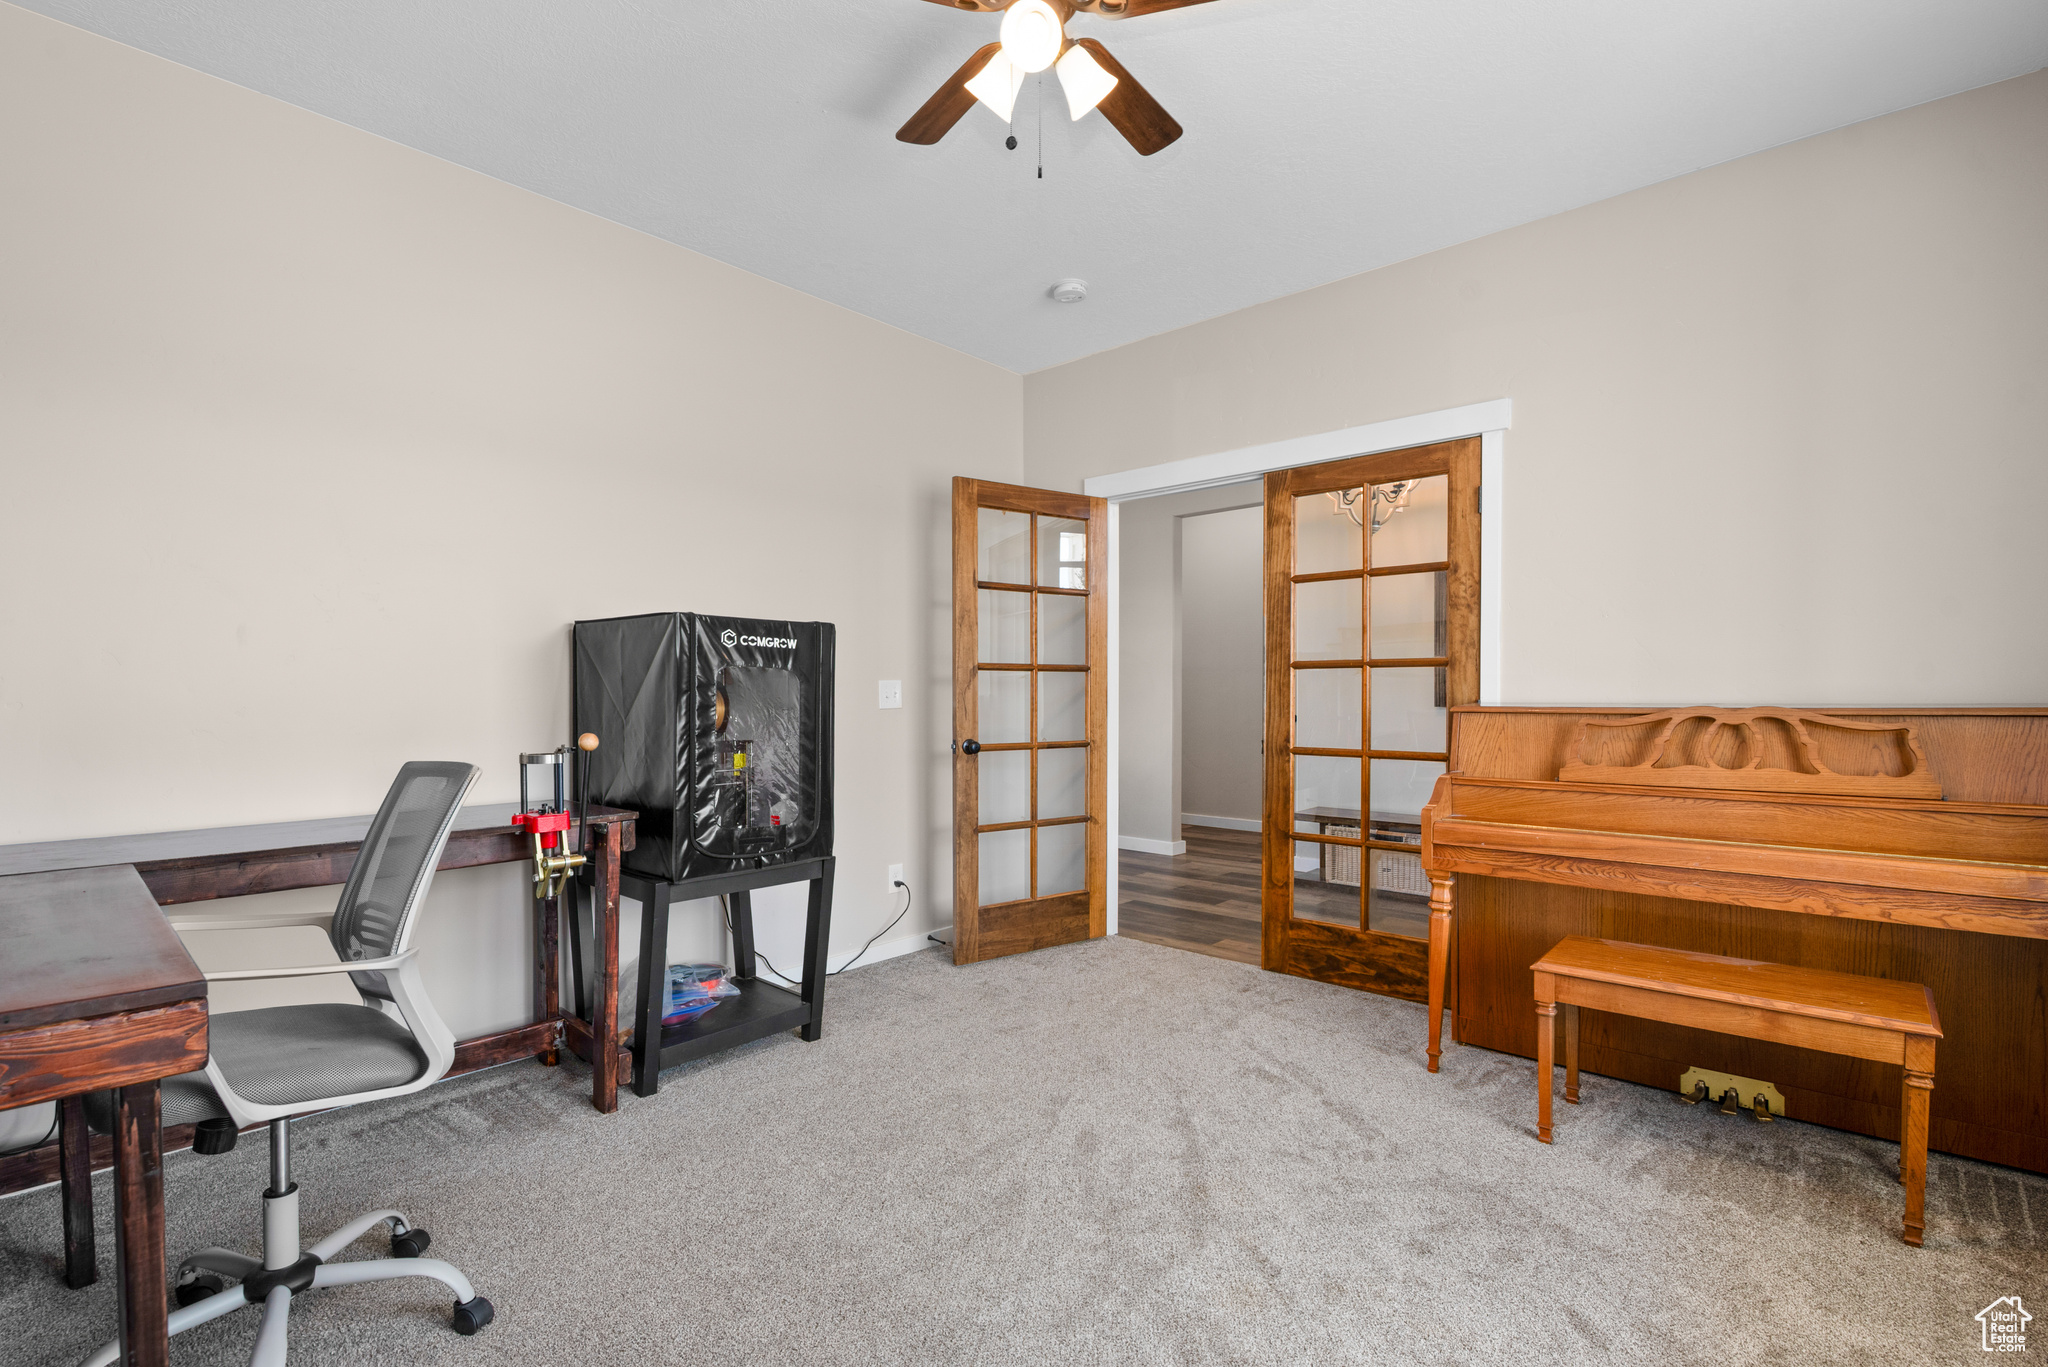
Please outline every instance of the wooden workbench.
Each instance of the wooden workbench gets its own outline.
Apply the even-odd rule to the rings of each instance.
[[[128,866],[160,908],[252,894],[345,884],[373,817],[367,815],[0,846],[0,878]],[[617,1040],[616,993],[600,991],[589,1023],[561,1010],[559,999],[559,904],[541,902],[536,920],[535,1021],[515,1029],[459,1041],[450,1076],[531,1056],[551,1065],[564,1042],[592,1063],[593,1107],[608,1114],[616,1109],[624,1051],[590,1047],[593,1035]],[[90,1172],[111,1165],[116,1151],[107,1137],[88,1138],[76,1103],[62,1109],[61,1144],[0,1158],[0,1195],[63,1179],[67,1214],[67,1262],[76,1286],[91,1280]],[[593,888],[599,981],[616,981],[619,861],[635,844],[636,812],[592,805],[590,863],[581,885]],[[531,837],[510,823],[516,803],[470,806],[461,810],[437,868],[442,870],[523,861],[532,857]],[[164,1148],[189,1147],[192,1127],[175,1126],[163,1131]],[[176,935],[158,913],[165,934]]]
[[[158,1080],[203,1066],[207,1057],[207,987],[203,976],[131,867],[113,866],[0,877],[0,1081],[0,1110],[57,1101],[76,1113],[75,1099],[89,1091],[112,1089],[119,1297],[118,1335],[123,1363],[159,1367],[169,1360]],[[67,1281],[82,1286],[75,1250],[90,1250],[90,1206],[66,1200]]]

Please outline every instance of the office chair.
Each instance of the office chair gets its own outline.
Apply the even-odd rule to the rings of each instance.
[[[207,974],[209,981],[281,978],[347,971],[364,1003],[288,1005],[217,1015],[209,1021],[210,1055],[205,1069],[165,1079],[161,1089],[162,1124],[196,1123],[195,1151],[214,1154],[232,1148],[239,1128],[268,1121],[271,1177],[263,1198],[262,1258],[215,1247],[192,1254],[179,1267],[169,1328],[172,1335],[251,1305],[264,1311],[251,1360],[255,1367],[276,1367],[286,1360],[287,1318],[292,1298],[314,1289],[414,1276],[439,1279],[455,1293],[453,1328],[472,1335],[492,1320],[494,1310],[455,1266],[422,1256],[430,1237],[393,1209],[361,1215],[302,1252],[290,1151],[291,1117],[421,1090],[443,1077],[454,1059],[454,1038],[423,991],[411,935],[463,797],[479,771],[465,762],[413,762],[404,764],[371,825],[330,924],[336,963]],[[329,1260],[381,1223],[391,1227],[391,1257],[334,1263]],[[110,1093],[100,1093],[88,1105],[96,1128],[105,1128],[111,1115]],[[109,1342],[87,1359],[87,1367],[104,1367],[117,1359],[118,1344]]]

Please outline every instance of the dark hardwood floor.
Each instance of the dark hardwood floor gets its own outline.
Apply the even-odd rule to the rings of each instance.
[[[1175,857],[1124,850],[1118,852],[1118,934],[1250,964],[1260,963],[1260,834],[1205,827],[1184,827],[1187,853]]]
[[[1251,964],[1260,963],[1260,835],[1256,833],[1187,825],[1183,830],[1187,853],[1174,857],[1124,850],[1118,852],[1118,933],[1151,942]],[[1357,926],[1361,912],[1358,888],[1320,885],[1308,878],[1295,883],[1296,916]],[[1405,935],[1426,935],[1427,899],[1375,895],[1374,928]]]

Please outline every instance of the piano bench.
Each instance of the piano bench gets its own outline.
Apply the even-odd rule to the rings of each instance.
[[[1538,1139],[1551,1143],[1555,1018],[1563,1006],[1567,1102],[1578,1102],[1578,1008],[1583,1007],[1903,1066],[1900,1179],[1907,1189],[1902,1240],[1916,1247],[1923,1243],[1928,1116],[1937,1041],[1942,1035],[1932,995],[1924,985],[1579,936],[1563,939],[1532,966],[1538,1041]]]

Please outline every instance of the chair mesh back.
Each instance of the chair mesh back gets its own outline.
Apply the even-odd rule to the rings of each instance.
[[[404,764],[372,823],[332,919],[330,937],[339,956],[345,960],[377,959],[406,949],[413,927],[462,800],[480,770],[466,763],[417,761]],[[381,972],[352,973],[350,977],[365,994],[383,997],[390,995]]]

